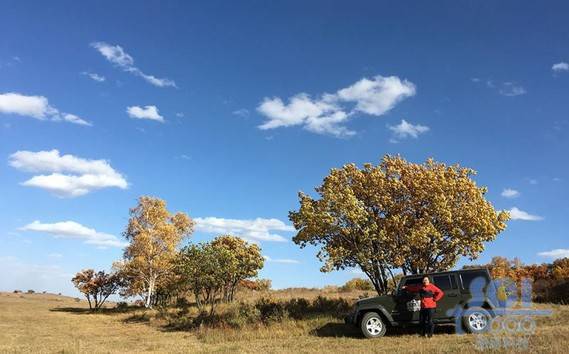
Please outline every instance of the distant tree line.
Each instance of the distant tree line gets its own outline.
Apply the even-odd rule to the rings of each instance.
[[[533,300],[539,302],[569,303],[569,258],[561,258],[556,260],[551,263],[533,264],[525,265],[517,258],[511,259],[499,257],[493,257],[490,263],[482,265],[475,265],[465,266],[464,268],[484,267],[488,268],[491,273],[493,278],[499,282],[503,281],[503,285],[510,290],[511,294],[519,298],[521,289],[521,282],[525,279],[531,280],[533,293],[532,294]]]

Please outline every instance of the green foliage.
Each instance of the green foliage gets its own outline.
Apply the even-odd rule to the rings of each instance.
[[[236,288],[240,281],[257,276],[259,270],[263,267],[264,263],[260,248],[255,244],[250,244],[238,237],[227,235],[217,236],[211,243],[211,247],[218,248],[228,251],[231,257],[231,261],[226,264],[226,273],[225,283],[223,289],[223,301],[228,302],[233,301]]]
[[[218,302],[231,271],[234,266],[234,258],[230,251],[222,247],[215,247],[210,243],[203,243],[196,245],[195,244],[184,247],[180,253],[178,263],[178,271],[186,282],[190,290],[194,293],[198,308],[203,311],[207,305],[210,308],[209,313],[213,315],[216,303]]]

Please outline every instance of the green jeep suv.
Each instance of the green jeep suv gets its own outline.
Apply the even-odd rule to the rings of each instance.
[[[406,276],[401,279],[396,291],[389,295],[368,298],[357,301],[352,311],[345,319],[346,323],[358,326],[366,338],[375,338],[383,336],[389,327],[415,325],[419,323],[419,312],[416,302],[418,295],[402,289],[403,286],[421,284],[424,277],[429,277],[430,281],[444,292],[444,297],[438,302],[433,321],[435,323],[456,323],[457,331],[464,330],[470,333],[483,333],[489,328],[491,319],[496,315],[496,289],[488,270],[481,268]]]

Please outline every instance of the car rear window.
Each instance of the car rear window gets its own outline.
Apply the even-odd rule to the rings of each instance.
[[[489,281],[486,272],[466,272],[460,274],[461,279],[462,283],[462,288],[467,290],[474,291],[479,291],[485,289]]]
[[[415,285],[422,284],[422,279],[424,278],[420,277],[422,278],[411,278],[405,279],[403,285],[407,286],[411,285]]]

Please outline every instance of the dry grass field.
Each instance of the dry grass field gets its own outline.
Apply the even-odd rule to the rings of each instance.
[[[431,339],[420,338],[411,331],[393,331],[384,338],[373,340],[363,339],[355,329],[344,326],[339,319],[325,316],[298,321],[290,320],[270,325],[254,325],[241,329],[219,328],[200,328],[182,331],[169,329],[155,312],[136,309],[121,313],[109,310],[94,314],[88,312],[86,302],[67,297],[45,294],[24,294],[0,293],[0,353],[198,353],[202,352],[285,353],[318,353],[322,352],[363,353],[371,352],[392,353],[412,352],[417,353],[430,353],[434,352],[461,353],[479,352],[476,346],[478,337],[473,335],[455,335],[452,326],[438,327],[436,336]],[[569,306],[550,305],[545,307],[553,309],[553,316],[539,319],[535,334],[528,337],[528,347],[516,351],[565,353],[569,342]],[[300,290],[300,294],[292,290],[273,292],[272,296],[285,298],[295,296],[314,297],[318,295],[318,290]],[[511,348],[500,348],[493,352],[512,352]],[[330,298],[335,294],[326,293]]]

